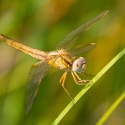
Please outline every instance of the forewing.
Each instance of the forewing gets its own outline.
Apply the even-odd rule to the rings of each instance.
[[[68,49],[67,51],[69,51],[67,52],[74,56],[81,54],[90,50],[94,48],[96,44],[94,43],[88,43],[90,44],[81,45],[76,47],[72,49]]]
[[[30,70],[26,86],[26,114],[28,113],[32,106],[33,102],[38,90],[39,86],[40,83],[42,78],[47,74],[49,66],[50,65],[46,62],[41,61],[41,62],[36,63],[33,65],[32,66]]]
[[[57,49],[61,49],[62,48],[66,49],[67,48],[75,41],[88,29],[97,21],[108,13],[108,10],[107,10],[103,12],[98,15],[90,20],[83,24],[79,27],[73,31],[65,37],[63,37],[65,38],[61,40],[57,47]]]

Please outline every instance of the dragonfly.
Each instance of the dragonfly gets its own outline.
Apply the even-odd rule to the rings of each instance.
[[[108,10],[105,10],[98,15],[88,21],[84,23],[80,26],[74,30],[61,40],[57,46],[56,50],[51,52],[46,52],[29,47],[18,42],[8,37],[1,34],[0,35],[0,40],[17,49],[39,60],[41,60],[40,61],[31,66],[31,68],[28,77],[26,87],[26,114],[29,112],[33,104],[35,98],[37,94],[39,86],[41,81],[46,75],[48,71],[50,66],[52,66],[60,69],[64,71],[64,73],[60,79],[59,83],[60,82],[63,88],[69,96],[73,99],[73,98],[66,88],[65,87],[65,80],[68,72],[70,72],[76,84],[81,85],[87,84],[90,80],[84,80],[79,77],[78,73],[80,74],[84,74],[86,75],[85,71],[87,67],[87,63],[85,59],[86,58],[80,57],[76,59],[76,56],[83,53],[88,51],[94,48],[95,47],[95,43],[91,43],[83,45],[80,45],[73,48],[70,47],[78,38],[96,22],[106,15],[108,12]]]

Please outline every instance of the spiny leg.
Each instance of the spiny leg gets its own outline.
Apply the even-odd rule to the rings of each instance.
[[[85,72],[81,72],[85,75],[88,76],[93,76],[95,75],[87,74]]]
[[[65,87],[64,85],[67,74],[67,72],[65,72],[62,76],[59,82],[60,82],[63,88],[72,100],[73,100],[73,98],[66,88]]]
[[[73,72],[75,76],[76,76],[79,81],[81,81],[81,79],[77,74],[76,72]]]
[[[75,75],[74,72],[71,72],[71,73],[76,84],[78,84],[78,80]]]
[[[67,72],[65,72],[62,76],[59,81],[61,84],[61,86],[63,82],[64,83],[66,78]]]
[[[81,85],[85,85],[89,82],[91,81],[89,80],[82,80],[77,74],[77,73],[72,71],[71,73],[76,84]]]

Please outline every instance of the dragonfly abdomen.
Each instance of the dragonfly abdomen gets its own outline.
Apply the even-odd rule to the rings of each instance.
[[[11,46],[29,55],[39,60],[42,60],[46,58],[47,57],[47,53],[36,49],[31,48],[18,42],[7,37],[1,34],[0,35],[0,40],[1,40]]]

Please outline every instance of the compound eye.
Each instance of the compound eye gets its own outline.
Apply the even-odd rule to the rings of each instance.
[[[85,70],[86,68],[86,60],[82,57],[81,57],[77,59],[73,62],[72,69],[73,71],[77,72],[81,72]]]

